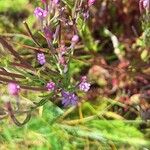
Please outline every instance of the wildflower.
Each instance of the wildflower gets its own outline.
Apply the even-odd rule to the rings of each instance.
[[[77,35],[75,35],[73,36],[71,41],[74,43],[77,43],[79,40],[79,36]]]
[[[94,4],[96,0],[88,0],[88,5],[89,7],[93,5]]]
[[[140,12],[144,11],[145,10],[149,10],[150,8],[150,0],[140,0],[139,3]]]
[[[51,81],[52,82],[47,83],[46,88],[47,86],[48,91],[53,91],[55,88],[55,83]]]
[[[81,81],[79,85],[79,89],[82,91],[87,92],[90,88],[91,84],[87,82],[87,77],[85,76],[84,75],[81,79]]]
[[[8,92],[10,95],[17,96],[20,90],[20,86],[18,84],[14,83],[9,83],[8,86]]]
[[[62,91],[61,96],[62,94],[63,100],[62,98],[62,103],[65,107],[68,106],[72,106],[77,105],[77,102],[78,98],[75,94],[70,92]]]
[[[37,56],[38,62],[42,65],[44,65],[46,62],[45,55],[42,53],[38,53]]]
[[[90,86],[90,83],[85,82],[81,82],[79,85],[79,89],[85,92],[87,92],[90,88],[91,84]]]
[[[46,17],[48,13],[47,11],[42,9],[43,8],[37,7],[34,11],[34,13],[37,18],[42,19]]]

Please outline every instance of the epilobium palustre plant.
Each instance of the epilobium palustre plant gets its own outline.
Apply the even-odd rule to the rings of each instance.
[[[1,61],[0,76],[0,82],[8,86],[8,93],[16,99],[17,104],[17,109],[13,108],[11,100],[6,101],[6,107],[8,115],[12,118],[13,122],[19,126],[24,124],[29,121],[32,111],[38,107],[43,105],[47,102],[50,101],[59,103],[59,106],[64,107],[68,107],[72,106],[77,105],[80,101],[78,94],[79,91],[83,92],[87,92],[90,88],[90,84],[86,76],[80,77],[81,79],[76,82],[71,73],[71,65],[75,49],[79,42],[81,42],[77,25],[78,23],[78,19],[82,19],[84,23],[86,21],[89,15],[89,11],[90,7],[94,4],[95,0],[77,0],[73,1],[73,9],[70,11],[65,1],[59,0],[41,0],[41,7],[36,7],[33,14],[36,18],[38,27],[39,25],[39,36],[42,36],[45,40],[47,46],[43,47],[40,38],[35,38],[27,23],[24,22],[26,28],[29,34],[36,46],[31,48],[31,46],[28,47],[36,51],[36,57],[33,53],[33,60],[37,60],[35,64],[29,61],[18,53],[3,37],[0,37],[0,42],[4,48],[8,50],[12,55],[15,59],[7,61],[7,65]],[[33,106],[28,109],[21,112],[19,104],[19,95],[23,90],[30,91],[28,90],[41,92],[41,98],[40,102],[35,102]],[[15,115],[17,112],[26,113],[27,115],[26,119],[21,123],[16,119]],[[64,35],[63,31],[69,32]]]

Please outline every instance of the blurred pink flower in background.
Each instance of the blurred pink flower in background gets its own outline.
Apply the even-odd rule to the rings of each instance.
[[[139,6],[140,12],[144,11],[145,10],[150,10],[150,0],[140,0],[139,2]]]
[[[88,6],[92,6],[96,1],[97,0],[88,0]]]
[[[9,83],[8,86],[8,92],[10,95],[17,96],[20,90],[20,86],[18,84],[14,83]]]

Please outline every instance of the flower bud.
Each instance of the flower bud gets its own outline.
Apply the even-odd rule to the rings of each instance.
[[[79,36],[77,35],[75,35],[73,36],[71,41],[74,43],[77,43],[79,40]]]
[[[51,40],[52,40],[53,36],[53,33],[51,31],[48,27],[45,27],[44,30],[44,32],[46,39]]]

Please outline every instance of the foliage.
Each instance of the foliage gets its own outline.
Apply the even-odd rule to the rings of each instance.
[[[0,86],[0,149],[4,150],[11,149],[35,149],[44,150],[48,149],[57,150],[88,149],[92,150],[101,149],[130,149],[137,150],[150,148],[149,121],[148,122],[150,105],[148,100],[149,96],[148,92],[150,83],[149,72],[149,13],[143,9],[140,15],[139,12],[138,3],[133,0],[115,1],[100,0],[88,8],[85,0],[81,7],[74,0],[62,0],[60,9],[65,8],[64,14],[57,20],[58,11],[53,17],[53,13],[49,16],[52,33],[62,28],[56,38],[49,44],[39,23],[34,16],[28,14],[34,11],[34,7],[42,5],[41,1],[33,1],[32,4],[25,0],[15,0],[17,1],[2,0],[0,3],[0,33],[0,83],[4,84]],[[71,39],[74,34],[78,34],[80,37],[79,41],[70,50],[71,54],[65,54],[65,59],[69,60],[67,73],[65,67],[59,64],[55,56],[59,58],[59,55],[51,53],[53,48],[58,50],[64,46],[68,49],[72,43]],[[74,93],[79,97],[78,105],[68,107],[64,107],[61,102],[61,92],[62,88]],[[14,77],[23,90],[19,94],[19,110],[17,110],[17,97],[9,94],[6,89],[7,82],[14,81]],[[90,90],[86,93],[80,91],[74,86],[80,83],[80,76],[86,75],[90,81],[91,85]],[[58,86],[58,91],[52,92],[47,91],[45,84],[51,80]],[[43,53],[47,61],[47,65],[40,65],[36,57],[38,53]],[[75,18],[76,20],[71,27],[66,26],[67,23],[71,25]],[[140,16],[142,21],[140,25]],[[10,106],[8,101],[12,102]],[[22,23],[25,18],[26,22]],[[13,112],[9,111],[13,108]],[[15,126],[13,122],[19,126]],[[59,26],[61,21],[61,27]]]

